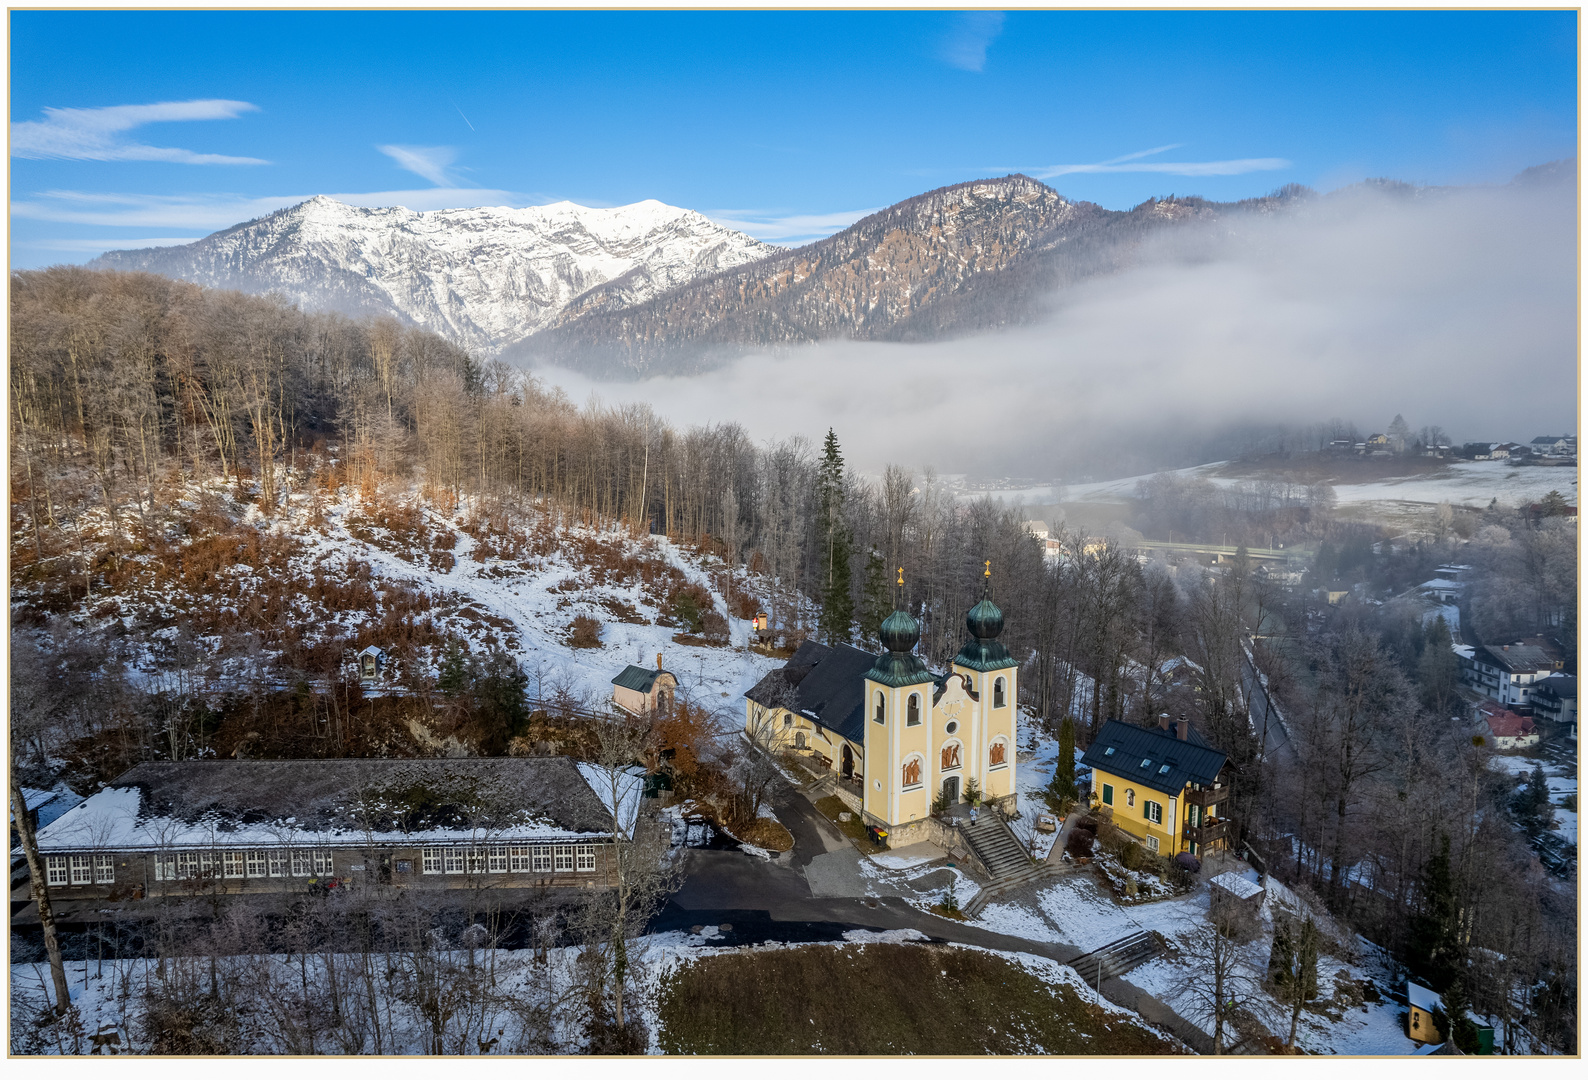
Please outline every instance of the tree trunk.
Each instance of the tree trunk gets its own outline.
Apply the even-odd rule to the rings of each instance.
[[[22,788],[19,771],[13,758],[10,774],[10,796],[14,820],[25,854],[29,870],[32,896],[37,905],[56,995],[54,1010],[57,1016],[64,1014],[70,1004],[70,993],[55,928],[55,924],[48,889],[45,864],[39,853],[32,819],[29,814]]]

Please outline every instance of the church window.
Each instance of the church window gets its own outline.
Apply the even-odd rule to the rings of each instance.
[[[921,723],[920,710],[920,698],[918,694],[912,693],[909,697],[907,705],[907,726],[916,726]]]
[[[941,767],[945,770],[961,768],[961,745],[956,742],[944,746],[941,753]]]
[[[993,708],[1001,708],[1005,706],[1005,682],[1004,678],[1000,677],[995,680],[994,686],[993,703]]]
[[[1000,740],[992,744],[989,748],[989,765],[993,767],[1001,766],[1005,764],[1006,744]]]
[[[921,786],[922,780],[922,760],[918,757],[913,757],[902,766],[902,785],[906,790]]]
[[[885,694],[881,691],[877,691],[875,698],[875,702],[874,721],[878,723],[885,723]]]
[[[802,750],[807,748],[806,734],[802,731],[795,734],[794,744],[796,749]]]
[[[949,721],[945,726],[946,733],[952,735],[958,730],[958,725],[957,721]]]

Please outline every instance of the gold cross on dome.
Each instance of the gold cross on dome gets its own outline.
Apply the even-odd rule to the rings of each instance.
[[[990,578],[990,560],[986,560],[984,564],[985,567],[984,572],[984,578]]]
[[[898,569],[898,578],[896,584],[901,585],[901,587],[904,583],[903,576],[903,569],[901,565]]]

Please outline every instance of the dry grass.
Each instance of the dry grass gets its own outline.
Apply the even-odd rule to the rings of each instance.
[[[874,944],[758,950],[705,957],[689,963],[664,980],[658,1005],[660,1046],[668,1054],[981,1055],[1008,1054],[1174,1054],[1178,1050],[1154,1032],[1084,999],[1074,988],[1047,983],[1018,964],[987,952],[936,945]]]

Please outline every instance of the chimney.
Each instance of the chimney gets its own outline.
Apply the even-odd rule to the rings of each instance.
[[[1172,729],[1177,739],[1181,741],[1187,741],[1189,724],[1182,714]]]
[[[1170,718],[1169,713],[1165,712],[1159,714],[1158,721],[1158,725],[1161,730],[1167,731],[1171,730]]]
[[[663,654],[659,652],[656,657],[656,666],[658,671],[662,670],[663,666],[662,662]]]

